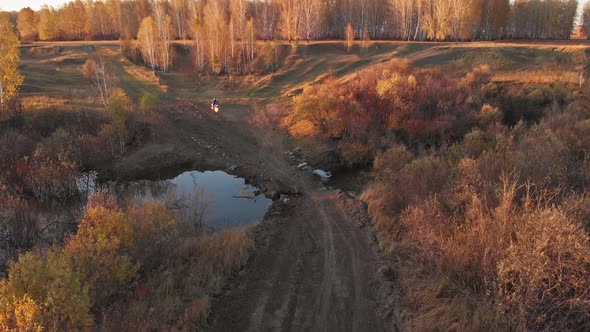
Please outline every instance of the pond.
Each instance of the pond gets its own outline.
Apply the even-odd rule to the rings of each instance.
[[[222,171],[187,171],[171,179],[163,180],[145,180],[125,182],[112,182],[105,186],[108,191],[113,194],[121,201],[131,198],[136,201],[154,200],[161,200],[171,207],[178,210],[187,218],[200,220],[203,224],[217,232],[232,228],[242,227],[261,220],[272,203],[272,201],[259,192],[256,187],[246,184],[244,179],[233,176]],[[95,188],[91,181],[86,181],[85,185],[90,184],[87,191],[92,192]]]

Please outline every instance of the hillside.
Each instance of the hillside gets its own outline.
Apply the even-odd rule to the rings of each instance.
[[[473,43],[371,42],[363,49],[359,43],[349,49],[340,40],[296,44],[260,42],[251,75],[218,75],[195,72],[189,47],[183,42],[174,43],[174,61],[169,73],[158,73],[121,55],[119,42],[34,43],[22,45],[23,112],[6,113],[0,121],[0,216],[5,216],[10,244],[0,251],[0,267],[9,277],[0,283],[1,306],[9,324],[16,324],[20,306],[31,305],[33,323],[45,324],[52,319],[64,319],[63,326],[104,330],[362,330],[534,330],[562,325],[574,330],[587,322],[588,296],[588,201],[590,132],[587,96],[590,43],[477,42]],[[133,202],[109,196],[112,184],[128,185],[137,180],[154,181],[156,189],[185,171],[223,171],[241,178],[273,202],[260,223],[221,233],[202,225],[202,213],[211,198],[203,191],[195,192],[196,211],[182,206],[182,199],[166,195],[170,201]],[[111,57],[117,88],[105,106],[96,97],[81,68],[95,52]],[[64,270],[82,304],[69,307],[67,295],[54,305],[46,290],[61,293]],[[91,171],[103,190],[91,196],[78,185]],[[335,175],[326,183],[311,173],[318,167]],[[557,292],[544,296],[547,285],[563,275],[565,283],[553,285]],[[214,96],[221,102],[219,114],[210,110],[209,102]],[[40,289],[30,301],[23,283]],[[37,310],[66,307],[80,314]],[[47,287],[35,276],[49,274]],[[534,271],[522,270],[530,263]]]
[[[22,94],[26,103],[34,104],[36,98],[42,98],[44,105],[70,103],[86,107],[93,103],[91,91],[84,83],[81,68],[89,54],[97,50],[104,50],[114,58],[121,85],[128,95],[136,99],[144,92],[165,94],[166,90],[171,98],[195,99],[207,99],[214,95],[226,99],[259,98],[281,98],[295,95],[308,85],[319,81],[329,75],[344,77],[354,74],[357,70],[387,61],[394,57],[408,58],[417,67],[429,67],[450,66],[460,71],[466,71],[474,66],[486,64],[493,68],[495,81],[523,83],[545,83],[562,82],[568,84],[578,84],[581,70],[587,70],[587,59],[590,54],[590,46],[586,43],[508,43],[480,42],[472,43],[372,42],[365,51],[357,44],[348,52],[343,42],[320,42],[292,44],[282,43],[280,52],[282,59],[278,71],[257,74],[252,77],[233,78],[238,84],[230,89],[227,77],[200,79],[196,72],[190,70],[190,55],[179,51],[171,73],[159,76],[143,66],[134,64],[118,54],[119,44],[112,42],[30,43],[23,46],[21,70],[26,78]]]

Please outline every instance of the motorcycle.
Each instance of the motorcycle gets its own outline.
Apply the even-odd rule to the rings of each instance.
[[[215,112],[215,113],[219,112],[219,105],[217,104],[211,104],[211,110]]]

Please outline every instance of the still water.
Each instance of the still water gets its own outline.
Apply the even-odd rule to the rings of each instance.
[[[201,219],[203,224],[217,232],[227,229],[241,227],[261,220],[273,201],[258,193],[257,188],[246,184],[244,179],[233,176],[222,171],[187,171],[171,179],[163,180],[145,180],[126,182],[109,183],[105,188],[121,200],[132,199],[137,201],[157,199],[166,202],[168,206],[179,209],[187,217]],[[89,188],[90,193],[96,188]],[[245,196],[248,198],[241,198],[235,196]]]

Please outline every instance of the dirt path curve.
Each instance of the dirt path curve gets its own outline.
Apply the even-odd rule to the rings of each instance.
[[[376,314],[372,278],[375,274],[375,255],[366,237],[342,205],[342,201],[335,192],[314,192],[291,201],[286,210],[260,225],[256,235],[257,250],[241,274],[233,280],[219,298],[214,299],[210,319],[210,331],[378,331],[384,329]]]

